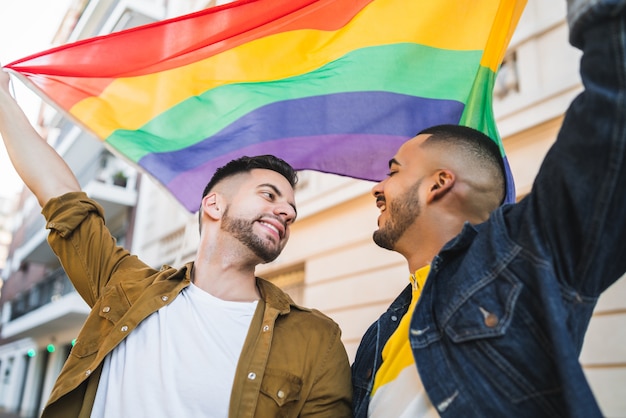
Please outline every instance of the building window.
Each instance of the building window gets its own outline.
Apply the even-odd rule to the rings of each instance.
[[[185,237],[185,226],[179,228],[160,239],[159,248],[159,260],[165,260],[164,264],[173,264],[176,260],[183,249]]]
[[[517,62],[517,55],[515,51],[512,51],[506,54],[496,77],[493,93],[494,97],[499,100],[502,100],[514,92],[519,92],[519,84]]]
[[[295,303],[301,305],[303,304],[305,271],[304,270],[304,264],[300,264],[275,272],[263,275],[264,278],[280,288],[292,298]]]

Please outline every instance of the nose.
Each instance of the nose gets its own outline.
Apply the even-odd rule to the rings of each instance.
[[[285,201],[280,203],[275,207],[274,214],[280,217],[286,225],[292,224],[295,221],[297,214],[295,207],[291,204]]]
[[[378,197],[379,195],[383,194],[384,184],[385,180],[380,181],[380,182],[373,186],[371,192],[374,197]]]

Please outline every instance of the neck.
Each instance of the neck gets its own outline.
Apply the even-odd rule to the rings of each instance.
[[[234,301],[251,301],[260,299],[260,295],[256,286],[255,271],[257,260],[250,260],[249,252],[231,243],[221,243],[217,240],[213,240],[211,245],[201,240],[192,272],[192,280],[196,286],[214,296],[223,300]],[[222,248],[229,248],[228,252]]]
[[[232,270],[218,270],[213,267],[200,261],[195,261],[192,273],[192,280],[196,286],[210,294],[220,299],[228,301],[252,301],[257,300],[261,297],[256,286],[256,280],[253,273],[245,274]]]
[[[407,261],[409,270],[412,273],[421,268],[431,263],[434,257],[438,254],[445,244],[456,236],[462,229],[463,223],[452,217],[441,217],[429,220],[424,217],[420,221],[425,221],[408,230],[404,235],[396,244],[395,251],[404,256]]]

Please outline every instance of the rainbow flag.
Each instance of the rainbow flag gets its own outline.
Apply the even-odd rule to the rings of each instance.
[[[96,134],[114,153],[122,155],[160,182],[191,212],[198,210],[201,193],[215,169],[235,157],[271,153],[285,159],[297,169],[309,169],[376,181],[386,176],[388,161],[403,142],[425,127],[444,123],[463,124],[482,130],[501,144],[492,113],[492,93],[496,72],[527,0],[241,0],[195,13],[59,47],[5,65],[79,125]],[[510,174],[508,200],[515,196]]]

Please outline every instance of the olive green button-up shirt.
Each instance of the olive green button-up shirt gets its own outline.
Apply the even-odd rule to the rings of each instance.
[[[89,417],[94,401],[104,358],[148,316],[174,300],[190,282],[193,262],[178,269],[168,266],[156,270],[118,246],[104,224],[103,209],[81,192],[65,194],[49,201],[42,210],[50,230],[48,241],[78,292],[92,309],[56,382],[42,416],[46,418]],[[350,368],[338,325],[318,311],[297,306],[283,291],[265,280],[256,278],[261,296],[240,356],[231,394],[229,417],[351,417],[351,393]]]

